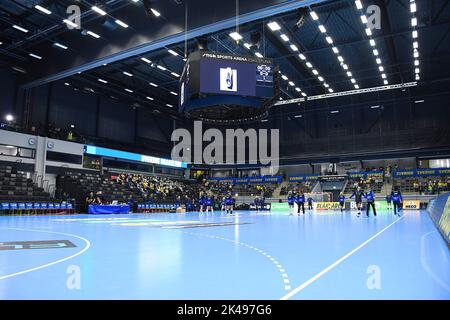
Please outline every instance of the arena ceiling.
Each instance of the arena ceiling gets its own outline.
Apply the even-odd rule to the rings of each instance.
[[[22,88],[30,88],[54,81],[61,81],[74,88],[119,99],[131,104],[176,116],[178,100],[178,81],[187,55],[202,45],[212,51],[270,57],[279,65],[282,73],[282,97],[283,101],[299,98],[307,99],[319,95],[391,85],[417,82],[417,87],[408,88],[407,98],[413,100],[429,93],[429,87],[448,88],[450,77],[450,4],[447,0],[368,0],[241,1],[210,1],[163,0],[158,1],[128,0],[81,1],[31,1],[8,0],[0,2],[0,62],[3,68],[10,68],[19,75]],[[67,29],[67,7],[75,4],[81,8],[81,29]],[[368,98],[340,98],[339,104],[369,103],[380,99],[380,92]],[[373,17],[372,4],[379,13],[379,28],[367,29],[367,21]],[[229,35],[237,31],[239,42]],[[289,105],[278,108],[293,108]]]

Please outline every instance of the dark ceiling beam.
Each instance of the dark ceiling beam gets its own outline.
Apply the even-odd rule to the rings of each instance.
[[[400,103],[414,103],[414,100],[419,99],[425,99],[445,95],[450,95],[450,90],[442,90],[438,92],[423,93],[414,91],[418,88],[417,87],[409,88],[404,92],[402,96],[394,96],[390,95],[386,96],[381,96],[377,94],[375,98],[363,99],[365,100],[357,99],[357,100],[347,97],[333,98],[339,102],[334,102],[334,108],[341,110],[350,108],[363,109],[375,104],[382,106],[394,106]],[[304,106],[303,114],[307,114],[308,113],[323,112],[329,111],[328,102],[324,101],[320,103],[316,101],[307,101],[301,104]],[[289,116],[294,115],[299,113],[299,111],[292,111],[294,112],[287,111],[282,115]],[[429,86],[433,85],[434,81],[426,84]],[[292,106],[292,104],[287,105],[282,105],[282,107]],[[443,81],[446,82],[450,82],[450,78]]]
[[[438,49],[444,42],[445,38],[446,39],[450,32],[450,26],[446,31],[440,38],[433,49],[432,50],[432,55],[434,55]]]
[[[174,104],[173,99],[174,96],[170,95],[169,90],[164,90],[161,86],[157,88],[154,88],[149,85],[150,80],[147,80],[139,76],[137,70],[128,70],[133,72],[134,76],[130,79],[133,81],[133,86],[131,86],[123,80],[128,80],[131,78],[123,74],[123,78],[117,80],[117,76],[112,75],[98,74],[93,73],[96,81],[99,78],[103,78],[103,79],[113,83],[121,89],[129,88],[140,93],[145,92],[153,92],[150,94],[146,94],[145,96],[150,96],[158,101],[158,97],[165,105],[167,103]],[[81,74],[89,75],[93,72],[86,72]],[[156,89],[158,89],[158,94],[154,94]],[[105,89],[109,88],[109,86],[103,86]],[[173,91],[179,91],[176,87]],[[145,102],[149,102],[144,96]]]
[[[289,49],[269,30],[265,34],[267,39],[278,51],[281,55],[285,55],[286,59],[293,68],[299,73],[300,77],[295,77],[297,78],[291,80],[296,80],[308,83],[308,87],[313,88],[318,87],[318,81],[314,79],[308,69],[300,62],[296,56],[289,55],[290,53]],[[286,27],[288,35],[291,39],[295,39],[293,33]],[[299,85],[302,89],[306,86]],[[311,95],[311,92],[307,92],[307,94]],[[297,40],[296,38],[296,43],[300,43]],[[317,90],[316,88],[316,93],[318,93]]]
[[[68,61],[61,59],[54,64],[51,70],[37,66],[33,71],[34,79],[27,79],[28,82],[21,86],[25,88],[29,88],[64,78],[78,72],[82,72],[99,66],[107,62],[107,64],[134,56],[144,54],[151,51],[185,41],[185,33],[177,31],[174,34],[173,29],[183,28],[184,24],[184,16],[180,16],[177,12],[168,12],[167,15],[174,15],[171,21],[172,29],[167,29],[162,34],[160,30],[154,30],[150,33],[148,29],[145,30],[146,38],[139,32],[134,35],[133,38],[121,39],[117,36],[114,43],[110,42],[104,44],[104,48],[93,50],[87,50],[83,58],[75,61]],[[234,3],[225,2],[217,3],[208,2],[206,7],[202,2],[202,9],[194,14],[196,23],[190,30],[188,34],[188,40],[207,34],[234,27],[236,23]],[[260,0],[256,1],[247,1],[241,5],[246,13],[242,14],[239,18],[240,23],[246,23],[262,19],[266,17],[294,10],[310,5],[325,2],[331,0],[306,0],[302,1],[290,0],[275,4],[278,1],[270,0]],[[208,10],[214,7],[217,13],[218,8],[224,8],[220,13],[220,17],[209,15],[199,15],[199,12],[203,12]],[[250,10],[252,5],[262,9],[254,10]],[[141,39],[141,44],[137,45],[137,39]],[[122,46],[117,46],[120,41]]]
[[[400,37],[411,34],[411,28],[407,28],[394,32],[388,33],[373,37],[374,40],[378,41],[382,40],[386,41],[387,38],[391,38]],[[361,39],[361,37],[357,37],[343,42],[336,42],[335,44],[337,47],[352,46],[362,43],[366,43],[368,39]],[[426,30],[433,33],[433,27],[438,28],[444,25],[450,25],[450,20],[431,26],[419,26],[418,29],[420,32]],[[324,47],[309,49],[302,51],[306,54],[312,54],[320,52],[329,50],[330,49],[329,45]],[[273,59],[275,60],[281,60],[289,56],[296,56],[292,52],[288,52],[290,53],[286,55],[281,55]]]
[[[12,45],[7,49],[13,49],[17,47],[21,47],[25,48],[31,45],[35,45],[37,43],[48,36],[54,37],[66,32],[69,30],[62,22],[63,17],[58,17],[58,22],[50,26],[43,30],[39,30],[39,32],[34,33],[18,42]],[[103,18],[90,9],[83,12],[80,17],[84,24]],[[109,13],[112,13],[126,6],[130,5],[130,2],[126,2],[123,4],[116,7],[112,6],[117,3],[121,3],[122,0],[112,0],[110,2]]]
[[[374,3],[380,7],[381,15],[381,25],[383,34],[388,34],[392,33],[390,19],[385,1],[381,0],[376,0]],[[392,37],[385,37],[385,43],[388,53],[389,58],[393,63],[393,65],[398,66],[398,61],[395,43]],[[400,75],[400,82],[404,83],[404,78],[402,77],[402,73],[401,68],[397,67],[396,73]],[[397,82],[399,81],[394,81]]]
[[[109,99],[111,98],[111,94],[107,94],[104,92],[109,92],[124,98],[119,101],[132,106],[136,107],[135,103],[136,103],[150,111],[157,110],[161,113],[170,114],[179,118],[178,113],[169,109],[168,107],[162,106],[159,105],[157,99],[154,101],[147,100],[145,97],[139,96],[140,92],[134,92],[133,94],[127,93],[122,85],[110,79],[104,79],[110,81],[107,86],[97,81],[97,79],[92,75],[84,74],[83,76],[79,75],[73,77],[68,81],[72,83],[74,79],[78,83],[85,83],[91,87],[95,88],[95,94],[99,94]],[[160,102],[165,104],[167,102],[161,101]],[[113,86],[108,85],[112,84]],[[119,89],[114,88],[118,87]]]
[[[430,16],[431,20],[431,24],[435,23],[439,18],[444,11],[447,6],[448,6],[450,2],[448,1],[444,1],[440,8],[437,10],[437,14],[433,17]],[[435,1],[429,1],[430,5]]]
[[[159,120],[155,118],[153,114],[152,113],[152,118],[156,126],[156,127],[161,134],[165,140],[166,143],[171,143],[171,139],[170,138],[167,134],[163,129],[161,126]]]

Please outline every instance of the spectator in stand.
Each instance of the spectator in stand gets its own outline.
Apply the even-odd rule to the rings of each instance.
[[[65,190],[61,196],[61,201],[64,202],[68,202],[69,198],[69,195]]]
[[[94,192],[92,191],[91,190],[86,198],[85,202],[87,206],[91,204],[94,204],[95,203],[95,199],[96,199],[94,195]]]
[[[101,191],[98,191],[96,194],[94,203],[100,205],[104,204],[104,202],[105,202]]]

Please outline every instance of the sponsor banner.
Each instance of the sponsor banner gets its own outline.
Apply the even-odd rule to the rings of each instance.
[[[315,181],[319,179],[319,175],[315,174],[308,174],[306,175],[298,175],[290,176],[289,178],[289,182],[302,182],[311,181]]]
[[[319,179],[320,178],[326,180],[337,180],[342,179],[347,177],[354,179],[359,179],[357,178],[366,179],[371,178],[376,180],[377,179],[383,179],[383,172],[381,171],[371,171],[369,172],[354,172],[344,176],[323,176],[321,177],[317,174],[295,175],[289,177],[289,182],[297,182],[314,181]]]
[[[314,208],[317,210],[338,210],[340,209],[340,205],[339,202],[318,202],[314,204]]]
[[[258,206],[258,210],[269,210],[267,211],[271,210],[271,206],[270,204],[266,204],[262,207]],[[252,204],[249,206],[250,210],[255,210],[257,209],[256,206],[257,205]]]
[[[450,241],[450,197],[448,197],[443,213],[441,216],[439,220],[439,225],[438,223],[439,228],[442,232],[447,237],[447,241]]]
[[[418,200],[404,200],[403,203],[403,209],[406,210],[420,210],[420,201]]]
[[[282,182],[282,177],[280,176],[262,176],[262,177],[240,178],[209,178],[208,181],[211,182],[220,182],[234,184],[265,184],[263,183],[270,184],[277,184]]]
[[[382,179],[383,177],[383,172],[381,171],[371,171],[369,172],[356,172],[350,173],[348,174],[349,178],[356,179],[360,178],[365,180],[368,179]]]
[[[398,170],[394,172],[394,176],[397,177],[409,177],[430,176],[449,176],[450,174],[450,168],[444,168],[440,169],[418,169],[402,170]]]
[[[450,244],[450,193],[441,196],[436,199],[432,200],[428,206],[428,210],[429,214],[435,224],[448,244]]]
[[[339,202],[318,202],[314,204],[314,208],[317,210],[340,210],[340,206]],[[357,209],[356,202],[352,201],[346,201],[344,206],[344,210],[355,210]],[[384,201],[375,201],[375,206],[377,210],[387,210],[387,203]],[[363,202],[362,210],[366,210],[366,202]]]
[[[275,202],[271,203],[271,211],[274,212],[287,212],[289,211],[289,207],[287,202],[280,203],[278,202]]]
[[[314,210],[319,210],[317,211],[326,210],[340,210],[340,202],[313,202],[313,206]],[[271,212],[289,212],[289,207],[287,202],[279,203],[274,201],[271,205]],[[344,206],[344,210],[348,211],[357,209],[356,202],[352,201],[346,201]],[[387,203],[384,201],[375,201],[375,206],[377,210],[387,210]],[[366,202],[363,202],[362,210],[366,210]],[[294,211],[297,212],[297,205],[294,205]],[[307,203],[305,203],[305,209],[307,209]],[[420,202],[417,206],[420,207]],[[406,207],[403,208],[407,209]]]

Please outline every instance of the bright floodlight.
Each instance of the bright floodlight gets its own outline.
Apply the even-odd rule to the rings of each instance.
[[[281,29],[280,25],[275,21],[268,23],[267,25],[272,31],[276,31]]]
[[[310,13],[310,17],[311,16],[313,20],[318,20],[318,15],[313,11],[311,11]]]
[[[40,11],[48,15],[52,14],[51,13],[51,11],[39,5],[35,5],[35,8]]]
[[[233,40],[238,41],[242,39],[243,38],[240,34],[236,32],[233,32],[228,35],[233,39]]]
[[[151,7],[151,11],[155,17],[159,17],[161,15],[160,12],[159,12],[156,10],[152,8]]]
[[[91,9],[96,12],[103,16],[106,15],[106,12],[98,7],[96,6],[92,6]]]

